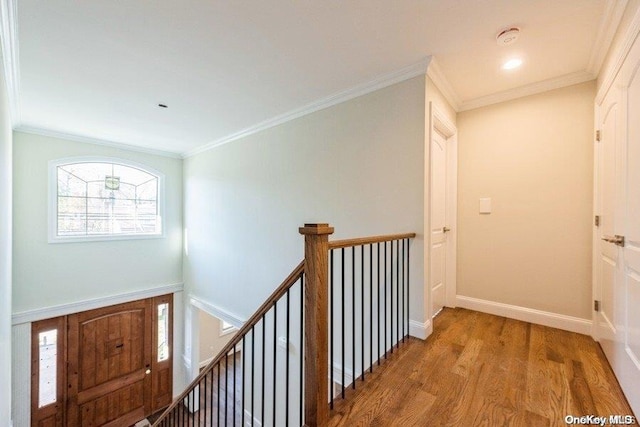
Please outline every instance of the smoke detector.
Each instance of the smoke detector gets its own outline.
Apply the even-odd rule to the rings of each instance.
[[[497,44],[500,46],[506,46],[514,43],[518,39],[520,31],[519,27],[510,27],[499,32],[496,37]]]

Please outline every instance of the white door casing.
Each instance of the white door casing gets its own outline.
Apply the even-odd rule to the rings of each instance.
[[[594,313],[594,336],[600,343],[632,408],[636,414],[640,413],[640,325],[640,119],[640,42],[636,40],[619,73],[603,100],[597,107],[598,123],[602,141],[596,145],[596,214],[601,216],[601,224],[595,231],[594,297],[600,302],[600,311]],[[610,237],[624,236],[624,244],[613,244]]]
[[[430,102],[429,157],[429,231],[428,235],[429,241],[429,279],[430,305],[431,317],[435,316],[444,306],[454,307],[456,292],[456,247],[457,157],[456,129],[445,117],[434,104]]]

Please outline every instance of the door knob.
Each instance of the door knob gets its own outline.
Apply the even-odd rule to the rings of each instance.
[[[444,233],[449,232],[450,230],[450,228],[449,228],[445,226],[445,228],[444,226],[442,230],[443,232]]]
[[[145,372],[146,375],[149,375],[151,372],[150,368],[149,370],[148,368]]]

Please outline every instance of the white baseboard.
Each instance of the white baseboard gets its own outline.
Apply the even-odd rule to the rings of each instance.
[[[427,321],[423,323],[413,320],[409,320],[409,334],[410,336],[424,340],[431,334],[433,329],[431,320],[427,320]]]
[[[345,367],[344,372],[344,384],[342,380],[342,366],[337,363],[333,363],[333,382],[340,386],[345,385],[345,387],[351,384],[353,380],[353,372],[351,368]]]
[[[458,307],[500,316],[541,325],[560,329],[587,335],[591,334],[592,321],[590,320],[534,309],[469,297],[458,295],[456,298],[456,303]]]

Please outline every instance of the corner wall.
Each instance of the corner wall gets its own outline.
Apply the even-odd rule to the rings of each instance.
[[[493,307],[498,303],[591,321],[591,262],[593,167],[593,124],[595,85],[593,81],[465,112],[458,114],[459,150],[458,205],[458,295],[481,300]],[[492,214],[479,214],[480,197],[492,197]]]
[[[184,164],[186,245],[184,262],[185,286],[193,294],[241,319],[249,317],[303,257],[303,239],[297,230],[305,222],[329,222],[337,230],[332,239],[404,232],[418,232],[411,248],[411,318],[424,323],[423,207],[425,76],[419,76],[277,126],[186,159]]]
[[[12,290],[12,139],[12,129],[4,70],[0,62],[0,350],[0,426],[11,426],[11,349],[12,343],[11,322],[12,304],[11,300]]]

